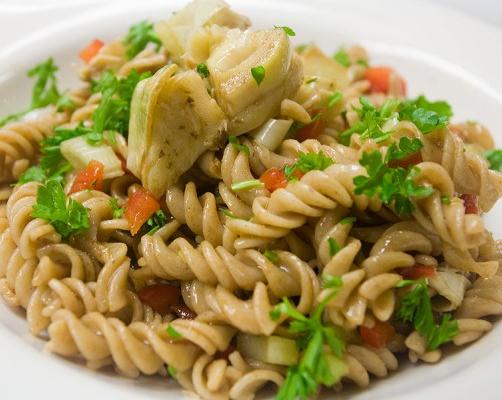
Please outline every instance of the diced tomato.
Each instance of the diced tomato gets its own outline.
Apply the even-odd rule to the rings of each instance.
[[[371,328],[365,327],[364,325],[360,327],[359,331],[362,339],[365,343],[371,346],[376,348],[380,348],[385,347],[388,342],[393,338],[395,334],[395,330],[393,326],[388,322],[382,322],[376,319],[374,326]]]
[[[459,197],[462,199],[464,203],[465,213],[468,214],[479,214],[478,197],[478,196],[470,194],[463,194]]]
[[[421,163],[423,161],[422,156],[420,152],[416,152],[405,158],[400,160],[392,160],[388,163],[390,167],[394,168],[398,167],[407,168],[407,167]]]
[[[263,173],[260,177],[260,179],[268,190],[271,192],[275,191],[277,189],[286,187],[288,182],[285,174],[283,170],[276,168],[270,168]]]
[[[299,129],[296,133],[296,138],[300,143],[308,139],[315,139],[319,137],[323,132],[325,128],[325,123],[319,118],[315,119],[315,120]]]
[[[407,268],[403,268],[399,270],[399,274],[406,279],[415,280],[427,277],[431,277],[435,275],[436,271],[434,266],[429,266],[417,264],[412,267]]]
[[[226,350],[216,352],[215,357],[217,359],[224,359],[228,361],[228,357],[237,349],[234,346],[230,345],[225,349]]]
[[[171,306],[170,311],[180,318],[182,319],[186,319],[193,320],[198,315],[185,305],[183,304],[176,304],[178,305]]]
[[[163,315],[167,314],[170,312],[173,305],[179,304],[181,293],[180,288],[171,284],[160,283],[147,286],[139,290],[137,294],[141,302],[151,307],[154,311]]]
[[[89,63],[91,60],[98,52],[104,45],[104,44],[105,43],[98,39],[95,39],[85,48],[79,53],[80,58],[84,61],[84,62]]]
[[[383,66],[381,67],[372,67],[368,68],[365,72],[365,78],[370,82],[371,88],[371,93],[388,93],[389,91],[390,77],[391,73],[396,73],[392,68]],[[400,95],[406,95],[406,82],[402,78],[398,76],[400,87]]]
[[[135,191],[128,199],[125,206],[125,217],[128,221],[131,234],[134,235],[138,232],[141,227],[154,213],[160,209],[160,204],[150,192],[144,188],[140,188]]]
[[[103,190],[104,170],[104,166],[101,162],[94,160],[89,162],[86,168],[79,173],[76,177],[72,185],[70,190],[70,194],[82,191],[83,190]]]

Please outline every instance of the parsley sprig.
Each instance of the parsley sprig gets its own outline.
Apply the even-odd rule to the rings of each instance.
[[[443,127],[447,125],[450,118],[453,114],[451,107],[446,101],[430,101],[424,96],[422,95],[412,100],[407,100],[402,103],[399,108],[399,119],[413,122],[422,133],[426,134]]]
[[[148,235],[152,235],[155,233],[167,223],[168,219],[167,215],[161,210],[159,210],[153,214],[144,224],[142,228],[143,229],[145,230]]]
[[[47,220],[64,239],[72,234],[77,233],[89,228],[89,217],[87,209],[78,202],[65,196],[62,186],[57,180],[48,180],[46,184],[39,187],[37,193],[37,200],[33,207],[32,217],[39,218]]]
[[[402,298],[396,315],[397,319],[407,322],[411,322],[418,333],[426,339],[428,349],[432,350],[436,349],[442,344],[452,340],[458,334],[458,322],[452,318],[450,314],[443,314],[442,318],[438,326],[435,322],[428,290],[426,280],[422,279],[420,280],[403,280],[396,285],[400,288],[412,285],[414,286],[411,291]]]
[[[150,43],[154,43],[157,51],[160,49],[161,43],[160,39],[153,28],[153,24],[146,21],[142,21],[130,27],[128,32],[124,39],[124,43],[127,45],[127,49],[126,56],[131,59],[141,52]]]
[[[298,171],[304,174],[310,171],[315,170],[323,170],[327,168],[335,162],[320,150],[316,153],[308,153],[300,152],[298,158],[294,165],[284,166],[284,172],[289,182],[296,179],[294,175],[296,171]]]
[[[56,104],[60,98],[60,94],[57,85],[56,73],[58,68],[54,63],[53,57],[49,57],[47,60],[37,65],[27,72],[28,77],[37,79],[36,80],[32,90],[32,98],[30,107],[26,110],[22,112],[9,115],[0,120],[0,127],[10,122],[17,121],[30,111],[39,108],[45,107],[51,104]]]
[[[402,137],[398,143],[394,143],[389,147],[385,157],[377,150],[368,153],[365,152],[359,162],[366,169],[368,176],[356,176],[353,181],[355,185],[355,194],[364,194],[370,197],[377,195],[385,205],[393,204],[398,215],[409,215],[414,209],[411,198],[421,198],[429,196],[435,190],[431,187],[420,186],[415,184],[414,178],[419,171],[417,167],[407,169],[400,167],[391,168],[388,163],[394,160],[401,160],[418,151],[422,148],[423,144],[419,139],[413,138]]]
[[[342,144],[349,145],[351,136],[355,133],[360,134],[362,140],[371,139],[378,143],[387,140],[390,136],[390,131],[384,129],[384,125],[397,111],[399,105],[399,101],[395,99],[387,99],[380,109],[377,109],[366,97],[362,96],[359,100],[361,104],[361,108],[354,108],[360,120],[350,128],[340,134],[340,140]]]
[[[323,325],[322,315],[326,306],[337,294],[342,284],[340,277],[330,277],[325,282],[325,288],[331,289],[329,294],[318,305],[310,317],[306,316],[299,312],[293,304],[286,298],[280,303],[275,306],[270,315],[273,320],[277,320],[284,314],[290,318],[289,331],[297,337],[297,345],[303,352],[300,362],[295,366],[289,368],[284,382],[276,398],[278,400],[307,399],[318,390],[319,385],[330,386],[339,381],[345,371],[344,364],[340,359],[345,349],[345,344],[335,327]],[[331,351],[325,351],[327,346]]]
[[[490,169],[502,172],[502,150],[498,149],[494,149],[494,150],[487,151],[484,155],[487,160],[489,164]]]
[[[103,132],[106,130],[115,131],[120,133],[127,137],[130,112],[130,105],[134,90],[137,84],[142,80],[151,76],[150,71],[140,74],[133,69],[126,78],[118,78],[110,71],[103,73],[99,80],[93,82],[91,86],[93,93],[100,92],[103,94],[99,105],[93,113],[92,117],[93,123],[93,130],[97,132]]]

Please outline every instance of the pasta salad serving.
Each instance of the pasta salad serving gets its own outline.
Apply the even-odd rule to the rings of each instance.
[[[313,43],[293,46],[294,27],[276,25],[262,30],[252,29],[249,18],[232,10],[223,0],[195,0],[160,22],[141,21],[131,27],[123,37],[106,43],[94,38],[80,52],[79,87],[63,90],[58,86],[56,62],[50,56],[27,72],[34,83],[31,102],[25,109],[0,119],[0,294],[9,306],[24,309],[30,333],[46,341],[47,351],[83,362],[91,369],[114,369],[124,376],[157,375],[165,381],[174,380],[203,399],[254,399],[263,388],[274,388],[278,400],[310,399],[322,392],[339,391],[348,386],[368,387],[371,379],[384,378],[404,363],[438,363],[446,349],[473,343],[491,329],[502,308],[502,243],[487,230],[482,217],[502,195],[502,150],[498,150],[488,129],[477,121],[452,122],[453,110],[447,101],[407,95],[406,80],[394,68],[372,64],[364,47],[342,47],[329,56]]]

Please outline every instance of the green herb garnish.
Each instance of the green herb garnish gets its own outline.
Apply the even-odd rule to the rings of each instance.
[[[399,119],[413,122],[422,133],[426,134],[432,131],[443,127],[447,125],[450,118],[453,114],[451,107],[446,101],[439,101],[431,102],[422,95],[413,100],[407,100],[402,103],[399,109]]]
[[[285,33],[289,36],[296,36],[296,35],[295,31],[291,28],[287,26],[275,26],[274,24],[274,27],[279,29],[283,29]]]
[[[166,331],[171,338],[175,340],[179,340],[183,338],[182,334],[175,329],[171,324],[168,324],[166,330]]]
[[[148,235],[152,235],[155,233],[167,223],[167,217],[165,213],[161,210],[158,210],[144,223],[143,228],[148,231],[147,232]]]
[[[490,150],[486,152],[485,152],[484,156],[488,161],[490,169],[502,172],[502,150],[498,149],[493,149],[495,150]]]
[[[230,218],[237,219],[239,218],[233,213],[229,210],[230,209],[220,207],[219,210],[220,211],[225,215]]]
[[[401,137],[399,144],[394,143],[390,146],[385,157],[377,150],[368,153],[364,153],[359,163],[366,168],[368,176],[358,176],[354,178],[355,190],[355,194],[364,194],[370,197],[377,195],[381,199],[384,204],[394,204],[397,215],[409,215],[414,209],[411,198],[421,198],[429,196],[435,190],[431,187],[419,186],[414,183],[414,178],[419,170],[416,166],[409,169],[405,169],[401,167],[392,168],[388,165],[390,161],[403,159],[416,152],[422,148],[423,144],[419,139],[413,138]]]
[[[346,50],[342,47],[334,54],[333,58],[341,65],[345,67],[349,67],[351,63],[350,64],[350,59],[348,54]]]
[[[249,155],[251,153],[250,152],[249,148],[245,145],[241,144],[236,136],[231,135],[228,138],[229,143],[232,144],[232,145],[236,150],[241,151]]]
[[[384,124],[396,113],[400,103],[395,99],[387,99],[380,109],[377,109],[366,97],[360,97],[361,108],[355,108],[360,120],[350,128],[340,134],[340,142],[345,145],[349,145],[351,136],[355,133],[360,134],[362,140],[372,139],[378,143],[387,140],[390,136],[390,132],[383,128]]]
[[[98,81],[93,82],[92,88],[93,92],[101,92],[102,96],[101,101],[92,116],[94,131],[101,133],[107,130],[116,131],[127,137],[130,113],[130,105],[134,90],[137,84],[142,80],[151,76],[151,72],[147,72],[140,74],[134,70],[126,77],[121,79],[116,77],[112,72],[108,71],[103,74]]]
[[[270,315],[271,319],[276,320],[283,314],[288,315],[291,319],[289,331],[297,336],[297,345],[303,353],[297,366],[288,367],[286,378],[277,395],[276,400],[308,399],[317,392],[319,385],[331,386],[340,380],[347,368],[340,359],[345,349],[345,344],[335,327],[323,325],[322,317],[325,307],[336,295],[342,285],[342,280],[338,277],[333,277],[330,281],[330,293],[317,306],[309,318],[298,311],[288,299],[284,298],[282,302],[275,306]],[[326,346],[331,351],[326,351]]]
[[[279,261],[279,257],[277,253],[277,252],[274,251],[269,249],[266,249],[263,253],[264,256],[271,262],[275,264],[277,264]]]
[[[33,207],[32,217],[40,218],[49,222],[62,237],[66,238],[72,234],[78,233],[90,227],[89,220],[88,210],[75,200],[66,197],[60,183],[55,180],[48,180],[46,184],[39,187],[37,191],[37,200]]]
[[[196,66],[196,70],[203,78],[207,78],[209,75],[209,70],[206,64],[205,63],[201,63]]]
[[[442,204],[449,205],[451,204],[451,200],[450,196],[443,195],[445,196],[441,196],[441,200]]]
[[[263,80],[265,76],[265,72],[266,72],[264,67],[260,65],[261,66],[258,66],[251,68],[251,73],[257,84],[260,85]]]
[[[56,73],[58,68],[54,63],[53,58],[49,57],[46,61],[39,64],[27,72],[28,77],[36,79],[32,92],[32,97],[31,104],[28,110],[21,112],[9,115],[0,120],[0,127],[10,122],[17,121],[29,112],[35,109],[45,107],[51,104],[56,104],[60,98],[60,94],[57,85]]]
[[[261,188],[264,186],[263,182],[258,179],[253,179],[251,180],[243,181],[231,184],[231,189],[234,191],[248,190],[257,188]]]
[[[341,101],[343,97],[343,95],[341,91],[338,90],[336,91],[328,97],[327,102],[328,109],[333,107]]]
[[[295,164],[288,166],[284,167],[285,174],[288,181],[295,180],[294,172],[298,170],[303,173],[306,173],[312,170],[321,170],[321,171],[325,169],[334,163],[332,159],[327,156],[320,150],[318,153],[306,153],[300,152],[297,160]]]
[[[348,216],[350,217],[346,217],[341,220],[340,221],[339,223],[343,225],[349,224],[353,224],[356,220],[356,217],[352,217]]]
[[[330,257],[332,257],[338,253],[341,249],[341,247],[340,245],[334,238],[330,237],[326,240],[328,241],[329,251]]]
[[[403,280],[395,286],[402,287],[414,285],[413,289],[401,299],[400,305],[397,312],[397,318],[406,322],[411,322],[418,333],[426,339],[428,349],[432,350],[436,349],[442,344],[452,340],[459,333],[458,322],[452,318],[450,314],[443,314],[442,318],[438,326],[435,322],[426,281],[423,279],[418,281],[408,280]]]
[[[124,210],[118,203],[118,199],[114,197],[113,197],[109,199],[109,204],[112,210],[112,215],[114,219],[117,219],[122,218],[124,211]]]
[[[127,47],[127,51],[126,54],[128,59],[131,59],[144,50],[148,43],[153,43],[156,47],[156,51],[160,50],[161,43],[160,39],[154,30],[153,24],[146,21],[142,21],[130,27],[128,32],[124,39],[124,43]]]

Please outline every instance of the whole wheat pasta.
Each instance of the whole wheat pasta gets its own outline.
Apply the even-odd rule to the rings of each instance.
[[[406,97],[406,82],[396,69],[372,65],[366,49],[356,45],[339,49],[333,58],[312,44],[295,49],[288,36],[294,33],[288,26],[253,31],[247,18],[231,10],[223,1],[197,0],[156,25],[143,21],[133,26],[124,37],[107,43],[95,40],[81,52],[80,86],[59,91],[52,58],[36,67],[32,112],[10,116],[0,132],[0,295],[9,306],[25,309],[28,328],[54,353],[77,360],[96,370],[111,366],[124,376],[158,375],[158,379],[173,379],[203,399],[254,399],[263,387],[278,388],[280,399],[307,399],[324,389],[342,390],[347,385],[367,388],[373,378],[386,378],[398,368],[398,355],[405,354],[411,363],[438,363],[450,345],[465,346],[490,332],[502,310],[502,242],[487,230],[483,218],[502,194],[501,155],[488,128],[478,123],[454,121],[448,102]]]

